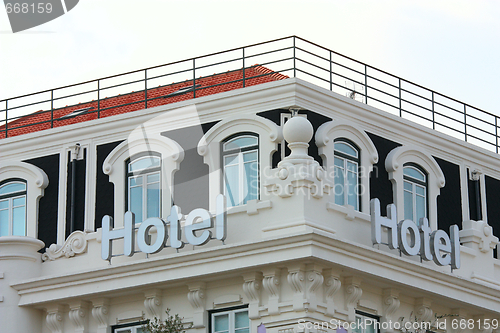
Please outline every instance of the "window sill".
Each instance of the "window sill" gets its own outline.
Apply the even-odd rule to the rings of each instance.
[[[259,211],[263,209],[267,209],[272,208],[272,202],[269,200],[262,201],[256,200],[250,200],[246,204],[232,207],[228,208],[227,213],[229,215],[245,212],[249,215],[255,215],[259,214]]]
[[[332,211],[336,211],[341,212],[345,214],[347,220],[351,221],[357,218],[358,219],[364,220],[368,222],[370,222],[370,215],[355,210],[353,206],[349,205],[345,205],[345,206],[338,205],[332,202],[328,202],[327,205],[327,210]]]

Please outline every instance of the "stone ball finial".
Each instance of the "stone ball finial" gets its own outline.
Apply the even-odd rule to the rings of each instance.
[[[283,129],[283,135],[285,140],[289,143],[308,143],[312,139],[313,135],[313,127],[306,117],[296,116],[286,122]]]

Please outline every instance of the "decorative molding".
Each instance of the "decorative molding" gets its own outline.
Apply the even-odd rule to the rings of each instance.
[[[242,277],[244,278],[243,289],[245,296],[248,298],[249,302],[260,302],[260,294],[262,283],[262,273],[258,272],[250,273]]]
[[[391,288],[383,289],[383,322],[394,322],[392,317],[397,310],[399,309],[400,305],[399,295],[399,291]],[[387,330],[387,332],[393,332],[392,325],[389,325],[390,330]]]
[[[279,315],[280,313],[279,309],[280,293],[280,279],[281,273],[280,269],[271,269],[263,271],[264,278],[263,279],[262,284],[269,298],[268,303],[268,311],[269,315]]]
[[[98,329],[97,333],[105,333],[107,330],[109,323],[108,325],[109,307],[109,300],[104,298],[100,298],[102,299],[97,299],[92,301],[93,306],[92,311],[92,316],[97,323]]]
[[[325,314],[329,316],[333,316],[335,312],[336,306],[334,301],[334,297],[340,289],[342,284],[340,278],[340,276],[331,269],[327,269],[323,271],[324,279],[324,292],[326,304],[327,305]]]
[[[463,225],[462,230],[459,231],[460,241],[464,246],[477,250],[483,253],[487,253],[492,251],[496,247],[499,242],[499,239],[493,235],[493,228],[483,221],[479,221],[467,220],[463,221]]]
[[[415,302],[415,313],[419,321],[430,322],[433,318],[433,311],[431,308],[432,301],[430,299],[424,298],[417,298]]]
[[[148,314],[151,318],[158,317],[156,318],[161,318],[162,313],[161,309],[162,301],[161,297],[162,293],[161,290],[157,289],[153,289],[144,292],[145,297],[144,304]]]
[[[47,309],[46,321],[47,325],[47,326],[52,333],[61,333],[63,332],[64,320],[64,315],[63,308],[65,308],[61,305],[57,305]]]
[[[306,308],[309,312],[313,312],[317,311],[318,303],[319,303],[319,299],[317,294],[324,281],[324,277],[322,273],[322,267],[316,265],[310,264],[312,265],[307,265],[306,270]]]
[[[191,305],[193,309],[193,328],[202,328],[206,327],[205,304],[206,304],[205,293],[206,284],[203,282],[199,282],[188,285],[189,291],[187,296],[188,300]]]
[[[324,195],[328,195],[333,187],[333,183],[327,178],[327,174],[323,168],[312,157],[308,155],[308,147],[313,135],[313,128],[310,122],[304,117],[299,117],[295,116],[286,122],[283,129],[283,134],[291,153],[280,162],[279,161],[277,170],[272,170],[269,178],[264,180],[263,184],[268,193],[272,193],[281,197],[286,198],[296,194],[304,194],[320,200]]]
[[[344,278],[345,298],[345,308],[348,312],[348,321],[355,321],[355,308],[357,303],[362,295],[362,290],[360,286],[361,284],[361,279],[357,277],[352,276]]]
[[[297,270],[299,271],[295,271],[289,272],[289,273],[287,277],[288,282],[292,287],[293,291],[296,293],[303,293],[304,289],[304,281],[305,275],[303,271],[301,270]]]
[[[305,269],[303,265],[299,265],[292,267],[294,266],[288,268],[288,272],[287,279],[289,285],[290,285],[293,292],[292,302],[294,311],[301,311],[305,310],[306,304],[307,303],[306,298],[306,275],[304,271]]]
[[[272,297],[279,297],[279,287],[280,283],[279,278],[278,276],[265,276],[263,280],[263,284],[264,288],[271,298]]]
[[[82,333],[86,332],[87,317],[89,304],[86,302],[80,301],[82,302],[77,302],[70,304],[69,318],[72,323],[74,328],[74,332]]]
[[[52,261],[63,257],[68,258],[73,257],[78,254],[87,253],[87,244],[86,233],[79,231],[75,231],[66,239],[65,243],[61,246],[54,244],[50,245],[50,247],[46,249],[46,252],[42,254],[42,260],[45,261],[51,260]]]

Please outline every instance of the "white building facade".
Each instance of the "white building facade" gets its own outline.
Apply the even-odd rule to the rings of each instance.
[[[499,155],[295,77],[170,104],[13,137],[0,140],[0,198],[4,232],[0,238],[0,332],[73,332],[141,332],[145,319],[166,318],[165,309],[182,317],[188,332],[340,332],[345,328],[348,332],[399,331],[415,322],[432,323],[425,330],[436,332],[498,332],[500,315],[500,262],[495,256],[499,220],[494,220],[496,194],[500,189]],[[52,234],[54,246],[40,241],[47,232]],[[71,210],[71,182],[78,183]],[[73,227],[68,224],[70,210],[76,215]],[[72,163],[79,163],[74,179],[71,175]],[[369,318],[370,325],[352,325]]]

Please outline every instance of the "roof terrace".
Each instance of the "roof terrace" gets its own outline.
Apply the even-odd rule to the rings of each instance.
[[[499,117],[495,115],[333,51],[296,36],[291,36],[265,42],[112,76],[6,99],[0,100],[0,139],[85,121],[153,107],[272,81],[296,77],[377,108],[495,152],[499,153]]]

